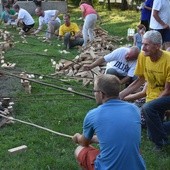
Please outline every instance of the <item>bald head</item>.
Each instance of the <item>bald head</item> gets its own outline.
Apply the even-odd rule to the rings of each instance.
[[[44,11],[43,11],[41,7],[37,7],[35,10],[35,14],[38,16],[43,16]]]
[[[126,60],[129,61],[137,60],[140,50],[139,49],[137,46],[132,46],[129,51],[125,57]]]

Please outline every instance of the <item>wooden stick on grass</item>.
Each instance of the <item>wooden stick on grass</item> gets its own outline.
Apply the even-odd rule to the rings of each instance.
[[[92,99],[94,100],[95,98],[93,96],[87,95],[86,94],[77,92],[73,90],[72,91],[58,86],[51,84],[40,81],[35,80],[28,78],[22,78],[22,77],[11,73],[0,69],[0,72],[5,75],[10,75],[8,76],[16,77],[21,79],[28,80],[28,81],[36,83],[50,87],[58,89],[69,92],[74,93],[74,94],[82,96],[87,98]]]
[[[0,114],[0,116],[10,120],[16,121],[21,123],[36,127],[37,128],[42,129],[46,131],[50,132],[57,135],[69,138],[72,138],[73,136],[65,134],[58,132],[52,130],[38,125],[31,123],[21,120],[11,117],[6,117],[8,116],[3,115],[4,113],[5,112],[1,111],[0,112],[1,113],[3,114]]]

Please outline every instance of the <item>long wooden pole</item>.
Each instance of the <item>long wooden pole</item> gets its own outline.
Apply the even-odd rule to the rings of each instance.
[[[26,80],[40,84],[50,87],[55,88],[69,92],[82,96],[90,99],[96,99],[92,96],[91,96],[81,93],[71,90],[66,89],[52,84],[50,84],[43,82],[27,78],[22,78],[22,77],[8,72],[3,70],[0,70],[1,73],[4,74],[14,77],[18,77],[17,78]]]
[[[11,120],[19,122],[25,124],[36,127],[37,128],[50,132],[57,135],[69,138],[72,138],[74,136],[69,135],[54,131],[50,129],[37,125],[33,123],[31,123],[21,120],[11,117],[8,117],[2,114],[6,114],[2,111],[0,111],[1,114],[0,115],[1,117]]]

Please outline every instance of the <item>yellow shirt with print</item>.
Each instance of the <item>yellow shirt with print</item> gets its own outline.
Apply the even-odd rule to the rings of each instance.
[[[144,76],[146,81],[147,81],[147,88],[146,95],[147,93],[146,102],[147,102],[152,100],[158,98],[161,93],[164,89],[165,85],[166,82],[170,82],[170,53],[165,51],[161,51],[163,52],[162,55],[158,61],[154,62],[151,61],[149,56],[144,56],[144,54],[142,51],[139,55],[135,71],[135,75],[142,76]]]
[[[64,36],[66,33],[70,32],[73,37],[75,34],[76,33],[80,31],[80,30],[77,24],[75,23],[70,23],[70,26],[69,27],[64,24],[60,26],[59,31],[59,36]]]

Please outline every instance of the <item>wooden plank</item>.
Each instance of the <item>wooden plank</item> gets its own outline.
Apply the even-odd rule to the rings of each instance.
[[[92,49],[90,49],[90,54],[93,59],[96,59],[97,57]]]
[[[71,61],[65,61],[64,66],[63,70],[64,69],[66,69],[70,66],[73,65],[73,62]]]
[[[8,150],[9,153],[12,154],[25,151],[27,148],[27,146],[26,145],[22,145],[17,147],[16,147]]]
[[[1,127],[5,124],[7,124],[5,123],[9,120],[5,118],[0,118],[0,127]]]

